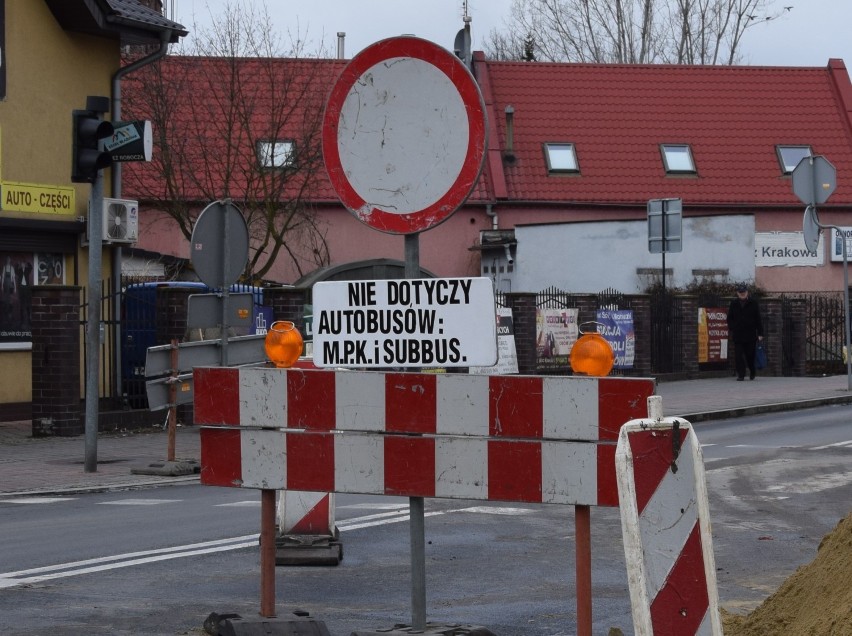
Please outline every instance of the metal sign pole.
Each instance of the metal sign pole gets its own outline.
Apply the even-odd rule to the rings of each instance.
[[[103,177],[99,169],[91,190],[88,226],[89,233],[88,286],[86,333],[85,416],[84,471],[88,473],[97,472],[97,450],[99,419],[99,388],[101,283],[102,275],[102,233]]]
[[[847,381],[847,390],[852,392],[852,335],[850,335],[850,308],[848,270],[848,259],[846,238],[840,230],[840,228],[834,228],[842,235],[843,255],[844,293],[844,320],[846,351]]]
[[[228,296],[230,284],[226,281],[230,267],[230,256],[229,215],[225,214],[223,217],[223,230],[222,241],[223,257],[222,270],[223,274],[222,279],[224,284],[222,290],[223,298],[221,310],[220,338],[221,342],[221,354],[220,365],[224,367],[228,366],[228,344],[227,321],[228,307],[229,301]]]
[[[409,497],[410,536],[411,582],[412,628],[416,630],[424,630],[426,626],[426,583],[425,560],[425,503],[423,497]],[[420,278],[419,253],[419,233],[404,234],[405,246],[405,278],[410,279]]]

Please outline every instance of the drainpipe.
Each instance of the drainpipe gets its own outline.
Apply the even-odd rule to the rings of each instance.
[[[492,230],[497,230],[499,225],[497,212],[493,210],[493,205],[489,203],[486,206],[486,215],[492,219]]]
[[[114,395],[118,397],[123,396],[122,350],[120,318],[121,310],[118,300],[121,293],[121,274],[122,252],[121,247],[114,247],[112,254],[112,284],[111,295],[114,300],[112,304],[113,308],[114,340],[113,357],[115,367],[114,380],[115,378]],[[111,112],[113,121],[121,121],[121,81],[122,77],[158,60],[166,55],[172,32],[167,30],[161,32],[159,48],[149,55],[119,69],[112,78],[112,99]],[[122,186],[121,162],[113,162],[112,167],[111,194],[112,198],[121,198]]]

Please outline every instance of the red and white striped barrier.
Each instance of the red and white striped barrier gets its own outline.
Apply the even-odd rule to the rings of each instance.
[[[635,632],[639,636],[722,636],[722,630],[719,612],[708,501],[701,449],[690,423],[680,418],[661,418],[662,408],[653,406],[660,398],[655,396],[649,403],[649,414],[656,419],[634,420],[624,425],[618,440],[616,459],[622,526]]]
[[[593,505],[617,505],[613,444],[622,423],[644,413],[646,398],[652,394],[655,383],[648,379],[557,377],[323,371],[246,367],[195,369],[195,421],[201,425],[201,481],[206,485],[291,490]]]

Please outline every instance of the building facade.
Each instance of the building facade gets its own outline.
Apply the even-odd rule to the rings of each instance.
[[[30,301],[33,289],[40,286],[85,286],[88,274],[88,253],[84,246],[90,185],[72,183],[72,109],[86,109],[87,96],[112,96],[114,77],[119,70],[122,45],[155,44],[176,40],[187,31],[136,0],[106,0],[95,2],[80,0],[0,0],[0,39],[3,63],[0,67],[0,260],[3,268],[0,278],[0,402],[3,420],[27,415],[32,396],[33,361]],[[105,277],[111,277],[111,248],[106,246],[103,259]],[[110,170],[104,170],[105,192],[110,193]]]

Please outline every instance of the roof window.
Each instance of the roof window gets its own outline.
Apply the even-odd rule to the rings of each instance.
[[[812,148],[808,145],[776,145],[776,152],[783,174],[791,174],[800,161],[804,158],[812,155]]]
[[[697,173],[689,145],[685,144],[663,144],[660,146],[665,170],[667,174],[693,174]]]
[[[545,143],[544,146],[548,172],[549,174],[560,173],[579,173],[579,168],[574,143]]]
[[[262,168],[277,168],[292,167],[294,164],[294,144],[292,140],[285,140],[269,141],[258,141],[257,148],[258,160]]]

